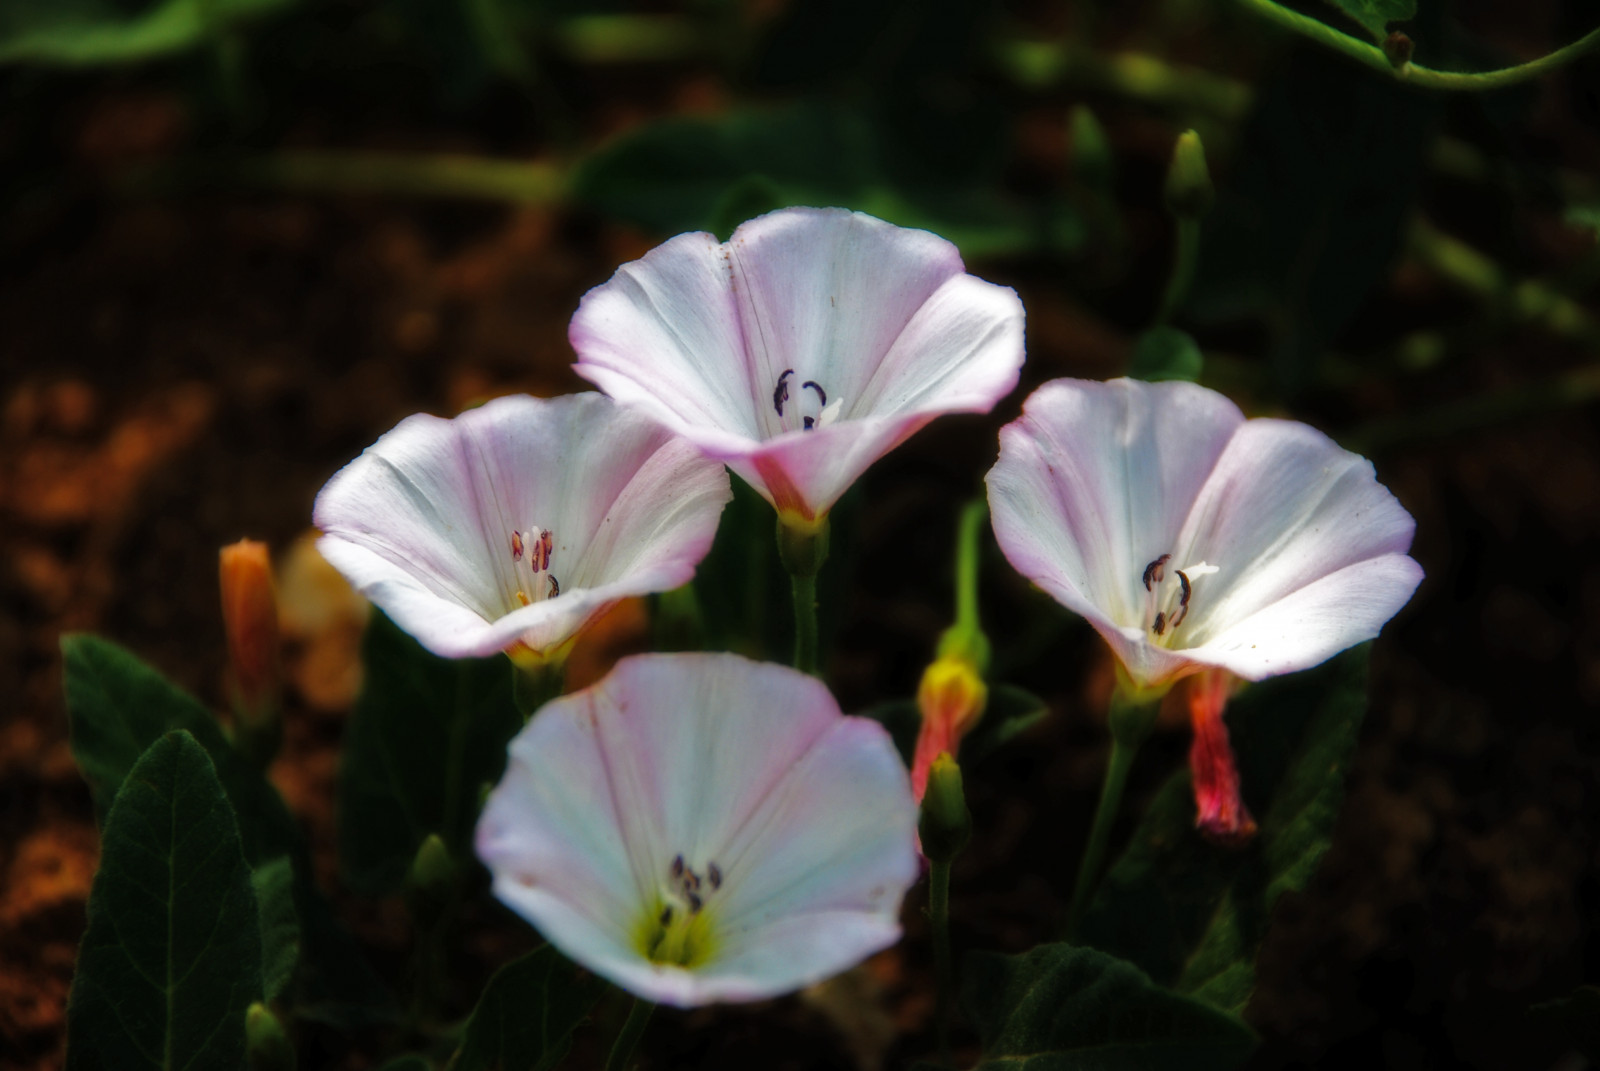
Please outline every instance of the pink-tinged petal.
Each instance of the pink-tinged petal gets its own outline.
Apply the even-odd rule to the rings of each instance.
[[[637,407],[734,469],[782,511],[810,519],[825,513],[872,462],[942,412],[985,412],[1015,385],[1023,357],[1022,308],[1014,292],[968,276],[954,247],[938,237],[842,210],[795,208],[775,212],[742,225],[725,245],[704,234],[681,235],[618,271],[611,281],[585,295],[568,334],[580,358],[574,369],[623,403]],[[819,407],[825,397],[838,406],[825,423],[804,431],[802,409]]]
[[[623,660],[601,684],[546,705],[514,743],[506,778],[493,794],[478,828],[479,853],[495,876],[495,892],[567,955],[648,1000],[686,1006],[717,1000],[750,1000],[790,991],[850,965],[896,939],[899,902],[918,873],[912,845],[915,808],[904,769],[881,726],[841,715],[826,688],[808,675],[726,654],[642,655]],[[641,944],[664,905],[673,905],[675,924],[700,916],[672,883],[692,875],[709,936],[705,956],[686,966],[652,961]]]
[[[448,658],[490,654],[520,643],[539,653],[558,648],[608,607],[624,597],[669,589],[687,581],[713,540],[721,508],[731,495],[725,472],[646,418],[622,409],[596,393],[547,400],[518,396],[497,399],[449,421],[421,414],[405,420],[332,479],[318,496],[313,521],[324,533],[318,548],[358,589],[431,650]],[[549,574],[556,577],[560,594],[520,605],[510,534],[537,526],[554,534]]]
[[[1359,562],[1387,555],[1405,555],[1413,537],[1414,521],[1389,491],[1377,482],[1371,462],[1342,448],[1319,431],[1294,421],[1258,419],[1241,426],[1195,500],[1178,547],[1180,561],[1208,561],[1220,570],[1200,581],[1186,627],[1185,646],[1203,646],[1234,624],[1311,583]],[[1369,637],[1370,613],[1351,616],[1352,636]],[[1410,597],[1408,588],[1378,622],[1385,620]],[[1334,651],[1358,641],[1354,637]]]
[[[1017,571],[1096,627],[1137,682],[1156,683],[1172,679],[1189,668],[1182,656],[1148,643],[1142,628],[1145,565],[1174,549],[1188,509],[1234,432],[1245,422],[1241,412],[1223,396],[1186,382],[1150,384],[1124,379],[1103,383],[1062,379],[1042,385],[1025,403],[1023,417],[1002,429],[999,459],[987,477],[992,523],[1000,547]]]
[[[1159,688],[1208,666],[1222,666],[1250,679],[1307,667],[1371,636],[1408,600],[1422,574],[1406,555],[1414,522],[1389,492],[1377,483],[1371,465],[1305,425],[1278,420],[1245,420],[1226,398],[1192,384],[1092,383],[1064,380],[1043,385],[1026,403],[1023,418],[1002,430],[1000,459],[988,477],[993,526],[1002,549],[1017,570],[1097,628],[1136,685]],[[1165,555],[1165,574],[1147,594],[1143,573]]]
[[[1305,585],[1230,626],[1201,646],[1180,652],[1198,663],[1225,668],[1242,678],[1254,680],[1313,667],[1352,645],[1377,637],[1383,625],[1407,603],[1424,575],[1421,566],[1403,554],[1388,554],[1353,564]]]

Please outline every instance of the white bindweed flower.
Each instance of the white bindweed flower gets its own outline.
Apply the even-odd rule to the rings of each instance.
[[[332,478],[317,496],[312,519],[323,534],[317,548],[351,583],[428,649],[445,657],[485,656],[502,650],[527,666],[562,658],[582,628],[624,597],[667,590],[687,582],[710,546],[730,489],[725,471],[653,423],[596,393],[554,397],[504,396],[448,420],[421,413],[407,418]]]
[[[1423,574],[1408,554],[1415,523],[1390,492],[1377,482],[1371,464],[1305,424],[1278,419],[1247,419],[1222,395],[1188,382],[1147,383],[1123,379],[1104,383],[1062,379],[1043,385],[1026,401],[1022,417],[1002,430],[999,460],[987,477],[994,530],[1004,554],[1021,573],[1090,623],[1106,639],[1135,689],[1159,688],[1213,666],[1250,681],[1307,668],[1375,635],[1410,598]]]
[[[677,654],[628,657],[601,683],[546,705],[511,744],[506,775],[489,798],[477,828],[477,852],[494,876],[494,892],[567,956],[646,1000],[680,1006],[760,999],[788,992],[840,972],[899,939],[899,904],[920,871],[914,847],[916,812],[905,768],[881,725],[842,714],[824,684],[794,670],[726,654]]]
[[[726,244],[707,233],[681,234],[617,271],[613,279],[586,294],[568,332],[579,359],[574,369],[620,402],[639,408],[732,468],[775,506],[787,525],[815,526],[870,464],[943,412],[986,412],[1016,385],[1023,358],[1023,309],[1014,291],[967,275],[955,246],[934,235],[839,209],[791,208],[741,224]]]

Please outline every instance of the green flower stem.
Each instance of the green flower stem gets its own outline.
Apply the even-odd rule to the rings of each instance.
[[[557,661],[535,668],[527,668],[513,663],[513,700],[525,719],[529,719],[542,706],[563,694],[565,687],[565,661]]]
[[[955,626],[969,633],[980,631],[978,608],[980,555],[982,527],[987,516],[987,501],[981,497],[971,501],[964,507],[958,522],[956,576],[956,603]]]
[[[1192,285],[1198,261],[1200,242],[1200,219],[1193,217],[1179,217],[1176,221],[1176,234],[1173,267],[1155,321],[1156,325],[1166,324],[1177,311]]]
[[[947,1067],[953,1066],[952,1054],[949,1040],[952,987],[951,953],[949,935],[949,889],[951,862],[946,860],[930,860],[929,889],[929,912],[936,973],[936,1000],[935,1019],[940,1062]]]
[[[1126,744],[1114,739],[1100,796],[1094,816],[1090,837],[1080,861],[1066,927],[1065,936],[1069,941],[1074,939],[1105,859],[1111,831],[1120,808],[1128,774],[1138,750],[1139,744]]]
[[[816,579],[828,554],[829,524],[826,516],[809,524],[791,524],[780,513],[777,524],[777,541],[779,557],[791,579],[795,621],[795,638],[794,667],[808,674],[816,674],[818,662],[818,636]]]
[[[632,1059],[635,1050],[642,1036],[654,1009],[654,1005],[641,999],[635,998],[627,1019],[618,1034],[605,1065],[605,1071],[625,1071]]]
[[[1569,45],[1529,62],[1489,72],[1446,72],[1408,63],[1397,69],[1379,47],[1352,37],[1321,21],[1287,9],[1270,0],[1236,0],[1242,7],[1375,69],[1421,87],[1449,91],[1486,91],[1531,80],[1561,67],[1600,46],[1600,29],[1595,30]]]
[[[1112,697],[1108,714],[1108,722],[1112,738],[1112,746],[1100,797],[1094,816],[1089,839],[1080,862],[1064,935],[1068,941],[1075,939],[1077,930],[1099,878],[1107,853],[1111,831],[1118,814],[1128,775],[1138,751],[1153,727],[1159,710],[1161,693],[1132,692],[1120,684]]]

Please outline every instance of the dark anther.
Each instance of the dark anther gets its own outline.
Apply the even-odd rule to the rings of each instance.
[[[686,875],[684,879],[684,889],[691,892],[696,891],[700,888],[702,883],[699,875],[691,869],[686,870]]]
[[[812,389],[817,393],[820,404],[825,407],[827,403],[827,397],[825,391],[819,384],[814,381],[805,381],[802,385],[802,389]]]
[[[1189,603],[1192,589],[1190,580],[1182,569],[1175,572],[1180,581],[1181,588],[1180,599],[1180,605],[1186,608]]]
[[[536,570],[548,570],[553,552],[553,540],[552,533],[548,530],[542,530],[539,541],[537,560],[534,564]]]
[[[524,553],[524,545],[519,531],[513,530],[511,537],[511,550],[514,561],[520,561]]]
[[[663,927],[669,926],[672,920],[673,914],[673,909],[671,905],[666,905],[659,917],[659,925]]]
[[[1164,634],[1166,621],[1166,616],[1164,612],[1158,612],[1153,623],[1152,628],[1156,635],[1160,636]]]
[[[815,421],[813,417],[809,416],[803,416],[803,430],[813,430],[815,425]]]
[[[787,379],[794,374],[794,369],[788,369],[781,374],[773,393],[773,404],[777,415],[781,418],[783,414],[783,407],[789,396],[787,383]]]
[[[671,865],[671,874],[674,879],[681,879],[685,869],[685,862],[681,853],[676,855]]]
[[[719,867],[714,861],[708,864],[708,879],[713,890],[719,889],[722,882],[722,874]]]
[[[1164,567],[1171,557],[1171,553],[1162,555],[1145,567],[1142,578],[1144,587],[1147,591],[1151,590],[1153,583],[1160,583],[1164,578]]]
[[[701,910],[703,906],[703,902],[700,896],[693,892],[687,892],[686,897],[691,914],[698,914]]]
[[[556,577],[552,574],[548,575],[549,597],[552,598],[559,596],[560,592],[560,586]]]

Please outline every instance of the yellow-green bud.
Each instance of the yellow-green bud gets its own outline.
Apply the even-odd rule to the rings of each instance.
[[[1176,218],[1197,220],[1209,210],[1216,197],[1206,162],[1202,142],[1197,132],[1190,130],[1180,135],[1175,145],[1164,188],[1164,197],[1167,208]]]
[[[453,899],[456,876],[456,867],[441,837],[431,833],[421,845],[413,859],[407,878],[405,890],[407,902],[414,920],[420,925],[431,926],[441,917]]]
[[[972,827],[971,816],[965,802],[961,771],[954,759],[947,753],[941,753],[933,761],[929,770],[925,794],[923,798],[919,828],[923,854],[931,861],[948,862],[961,852],[970,840]]]
[[[248,1007],[246,1021],[247,1051],[247,1066],[250,1071],[294,1071],[296,1064],[294,1050],[281,1024],[271,1010],[262,1002],[255,1002]]]

